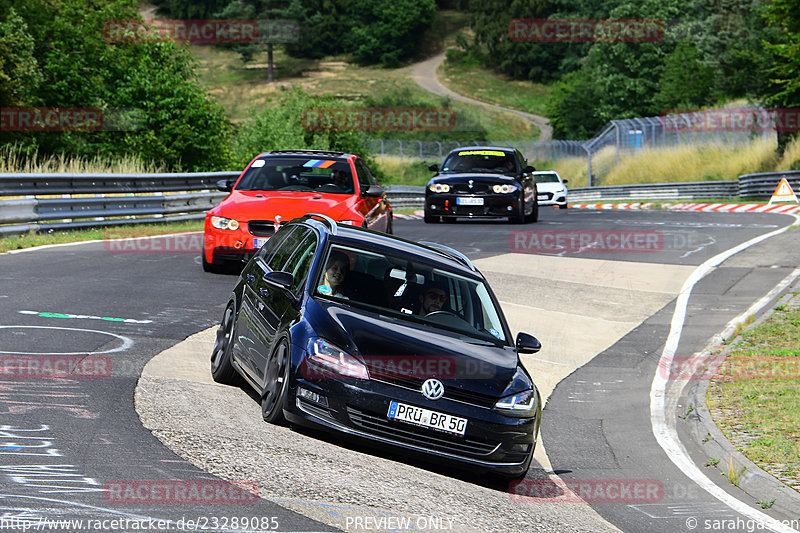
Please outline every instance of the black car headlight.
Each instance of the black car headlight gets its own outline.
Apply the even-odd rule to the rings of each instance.
[[[497,194],[507,194],[512,193],[517,191],[517,187],[515,185],[507,184],[495,184],[492,188],[493,192]]]
[[[446,193],[450,191],[450,187],[448,184],[440,183],[434,183],[429,186],[429,190],[432,192],[437,193]]]
[[[535,416],[538,408],[538,392],[534,389],[531,389],[503,398],[497,401],[495,405],[495,410],[503,414],[510,416],[524,418]]]
[[[308,366],[312,367],[302,374],[309,373],[306,377],[325,377],[329,372],[336,375],[360,379],[369,379],[367,367],[360,361],[326,340],[319,338],[311,338],[308,343],[307,349],[308,353]]]
[[[219,229],[230,230],[237,230],[239,227],[239,223],[237,220],[216,216],[211,216],[211,222],[212,226]]]

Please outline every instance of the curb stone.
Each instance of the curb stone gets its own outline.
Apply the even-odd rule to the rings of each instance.
[[[768,502],[774,498],[774,503],[770,509],[762,509],[770,515],[777,514],[790,520],[797,520],[800,513],[800,493],[788,486],[744,456],[725,436],[714,421],[706,402],[706,395],[711,380],[699,380],[699,382],[684,394],[682,404],[695,406],[695,412],[685,419],[686,423],[683,428],[693,440],[696,445],[710,458],[716,458],[721,461],[715,468],[721,475],[725,473],[730,460],[735,470],[743,471],[737,486],[751,498],[754,506],[760,501]],[[782,297],[759,316],[745,331],[749,330],[767,320],[774,312],[778,305],[794,300],[791,305],[800,304],[800,296],[785,294],[799,287],[795,282]],[[725,356],[731,352],[740,336],[729,340],[728,346],[719,354]],[[725,341],[720,337],[715,337],[716,347],[720,347],[719,343]]]

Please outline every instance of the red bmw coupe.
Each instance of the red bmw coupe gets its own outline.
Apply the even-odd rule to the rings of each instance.
[[[230,193],[219,205],[208,211],[205,219],[203,265],[204,271],[217,272],[232,264],[247,261],[279,228],[281,224],[309,213],[324,214],[340,224],[348,224],[388,233],[392,233],[392,213],[385,192],[362,159],[355,155],[328,151],[296,150],[283,150],[263,153],[255,157],[237,180],[221,180],[217,185],[219,189]]]

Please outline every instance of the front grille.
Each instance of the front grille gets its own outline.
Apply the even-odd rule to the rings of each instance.
[[[537,196],[538,201],[539,200],[543,200],[548,201],[552,199],[553,197],[553,193],[549,192],[539,192]]]
[[[466,390],[456,388],[452,386],[445,386],[445,391],[443,398],[461,402],[480,407],[489,408],[493,408],[498,399],[492,397]],[[425,380],[416,378],[410,378],[385,375],[379,375],[371,373],[370,378],[374,380],[416,391],[420,393],[422,385]]]
[[[248,222],[248,231],[253,235],[257,237],[271,237],[275,232],[274,222],[266,220],[254,220]]]
[[[479,183],[474,183],[471,189],[467,183],[459,183],[451,186],[451,193],[460,194],[476,194],[487,193],[491,192],[491,185]]]
[[[489,455],[498,448],[500,442],[485,442],[465,436],[461,437],[414,426],[367,413],[355,408],[348,406],[347,411],[349,418],[354,425],[374,435],[390,439],[397,442],[423,447],[432,450],[445,452],[468,457],[480,458]]]

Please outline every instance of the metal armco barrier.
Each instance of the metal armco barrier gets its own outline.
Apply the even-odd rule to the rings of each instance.
[[[207,173],[143,174],[0,174],[0,197],[23,196],[29,197],[0,199],[0,237],[57,230],[139,223],[202,219],[206,211],[219,203],[228,194],[216,190],[217,180],[237,178],[240,172],[211,172]],[[72,195],[94,195],[90,197],[76,197]],[[48,197],[66,195],[71,197]]]
[[[796,194],[800,193],[800,171],[785,171],[783,172],[778,172],[758,173],[739,176],[739,185],[738,196],[742,197],[765,198],[770,198],[776,189],[781,179],[785,177]]]
[[[74,174],[70,173],[60,174],[0,174],[0,196],[68,194],[142,193],[210,190],[215,190],[217,181],[224,179],[232,179],[238,177],[242,172],[226,172],[135,174]]]
[[[618,186],[605,186],[569,189],[568,198],[570,202],[580,201],[607,200],[642,200],[646,199],[655,200],[689,199],[708,198],[736,198],[738,193],[738,181],[710,181],[708,182],[672,183],[664,184],[642,184]]]
[[[217,180],[236,178],[241,172],[211,172],[205,173],[155,174],[0,174],[0,237],[53,230],[157,222],[202,219],[206,211],[219,203],[227,194],[216,190]],[[569,202],[602,200],[667,200],[709,198],[770,197],[783,177],[787,178],[794,190],[800,194],[800,170],[743,175],[736,181],[724,181],[591,187],[569,189]],[[386,188],[390,203],[395,207],[421,208],[424,203],[424,187],[395,185]],[[95,195],[90,197],[46,197],[51,195]]]

